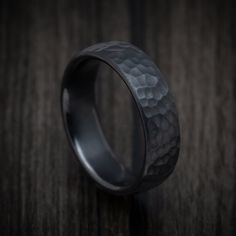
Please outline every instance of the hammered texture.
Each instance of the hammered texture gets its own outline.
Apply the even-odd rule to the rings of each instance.
[[[109,42],[94,45],[82,51],[80,55],[92,55],[102,58],[117,70],[128,85],[134,96],[143,117],[145,133],[146,135],[146,157],[145,170],[143,176],[142,188],[149,188],[160,183],[170,175],[174,168],[178,158],[180,142],[180,138],[179,127],[176,109],[173,99],[171,95],[166,81],[156,66],[146,54],[135,46],[125,42]]]

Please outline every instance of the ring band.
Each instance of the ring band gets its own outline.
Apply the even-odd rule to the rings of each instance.
[[[74,56],[67,66],[63,77],[61,93],[61,106],[65,130],[73,150],[84,168],[100,187],[114,194],[128,194],[145,191],[158,185],[164,181],[173,171],[178,158],[180,143],[180,134],[177,113],[175,105],[167,84],[165,80],[157,67],[145,53],[136,47],[126,42],[108,42],[106,43],[99,43],[85,49]],[[95,82],[98,69],[100,63],[104,63],[111,67],[121,78],[125,82],[136,105],[142,124],[144,148],[142,155],[138,162],[135,176],[131,176],[115,158],[113,153],[106,141],[98,120],[95,108]]]

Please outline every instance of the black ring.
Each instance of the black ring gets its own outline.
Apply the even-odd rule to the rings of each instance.
[[[144,191],[158,185],[166,179],[173,171],[178,158],[180,142],[180,136],[178,119],[175,105],[166,82],[159,70],[156,66],[145,53],[136,47],[126,42],[110,42],[106,43],[100,43],[87,48],[80,53],[75,55],[66,68],[62,84],[61,99],[61,104],[65,129],[73,149],[76,155],[86,170],[97,183],[106,190],[115,194],[127,194]],[[144,144],[143,156],[138,163],[135,176],[131,176],[124,169],[121,164],[117,162],[112,151],[107,144],[99,124],[95,108],[95,96],[94,87],[99,65],[102,62],[107,64],[118,73],[126,84],[137,106],[142,123]]]

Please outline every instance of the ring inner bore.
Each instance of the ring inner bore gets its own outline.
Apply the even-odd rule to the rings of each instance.
[[[101,83],[106,83],[109,79],[118,80],[113,76],[104,80],[102,79],[107,75],[106,71],[113,70],[110,66],[100,60],[91,58],[83,60],[79,64],[75,61],[71,63],[65,74],[62,93],[62,105],[65,125],[73,148],[80,160],[82,164],[93,178],[98,181],[101,185],[111,189],[124,188],[134,185],[141,175],[144,167],[145,149],[145,142],[141,119],[137,107],[127,86],[117,73],[113,71],[117,75],[119,82],[115,81],[114,86],[110,90],[105,86],[101,89]],[[120,96],[124,95],[124,90],[132,99],[131,104],[122,104],[127,105],[127,109],[132,109],[132,125],[131,129],[132,135],[129,140],[132,147],[129,156],[121,156],[124,154],[118,151],[113,142],[110,133],[111,125],[108,127],[105,126],[110,122],[108,114],[115,111],[115,107],[103,109],[101,103],[103,94],[107,92],[114,93],[121,91]],[[117,85],[122,84],[122,86]]]

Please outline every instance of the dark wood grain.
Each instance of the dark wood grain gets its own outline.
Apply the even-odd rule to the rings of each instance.
[[[236,112],[236,21],[234,1],[190,1],[186,0],[172,1],[127,1],[123,0],[117,1],[67,1],[63,0],[53,1],[0,1],[0,235],[99,235],[103,236],[120,235],[236,235],[236,128],[235,124]],[[132,42],[146,51],[159,66],[167,78],[175,96],[180,118],[182,141],[180,157],[175,172],[165,183],[149,192],[130,197],[115,197],[98,190],[84,172],[70,149],[63,130],[59,105],[60,84],[64,68],[75,50],[81,50],[97,41],[123,40]],[[129,99],[118,87],[111,74],[111,78],[99,86],[101,110],[108,111],[105,118],[110,139],[117,150],[122,149],[128,156],[135,152],[135,122],[131,113],[123,115],[127,105],[132,110]],[[119,132],[127,129],[127,134]]]

